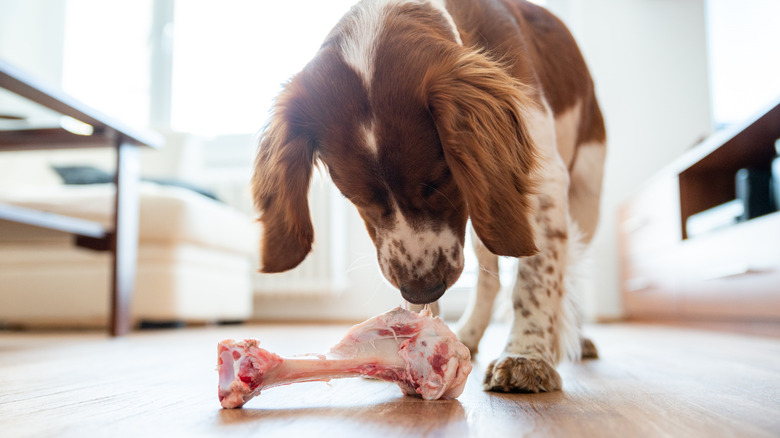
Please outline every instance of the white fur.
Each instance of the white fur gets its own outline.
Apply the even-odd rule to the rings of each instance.
[[[446,9],[445,0],[366,0],[354,6],[351,14],[346,18],[349,31],[345,32],[345,37],[341,45],[341,51],[345,62],[353,68],[361,78],[367,90],[370,90],[373,77],[377,43],[378,38],[382,31],[384,23],[393,6],[408,3],[427,3],[440,12],[452,28],[453,36],[459,45],[463,45],[459,32],[452,17]]]
[[[564,282],[565,291],[561,305],[556,332],[558,336],[556,349],[559,361],[575,361],[581,358],[581,306],[588,270],[588,247],[583,235],[576,223],[569,221],[568,260]]]
[[[581,111],[582,105],[581,101],[577,101],[571,108],[560,114],[555,119],[556,141],[558,151],[564,162],[568,165],[571,161],[574,155],[581,119]]]
[[[573,219],[582,231],[584,241],[589,242],[593,238],[598,222],[602,183],[603,179],[604,163],[606,155],[606,146],[599,142],[582,144],[578,148],[570,173],[571,183],[569,195],[569,203],[570,213]]]
[[[350,30],[345,33],[345,37],[341,45],[342,55],[346,63],[352,67],[360,76],[366,89],[370,89],[370,85],[373,77],[376,52],[376,42],[381,32],[389,5],[398,3],[405,0],[379,0],[375,1],[365,1],[355,5],[347,19]]]
[[[555,121],[552,115],[552,111],[545,101],[541,107],[537,107],[529,108],[524,111],[526,117],[524,121],[529,132],[537,148],[536,152],[541,155],[543,167],[547,167],[560,159],[559,153],[557,149],[557,135]],[[544,169],[540,172],[546,176],[544,172],[548,169]]]
[[[363,132],[365,139],[365,146],[375,157],[378,153],[378,145],[375,130],[375,124],[372,120],[372,122],[368,124],[363,126]]]
[[[446,0],[427,0],[433,7],[441,12],[443,16],[450,26],[456,41],[460,46],[464,46],[458,29],[451,14],[447,11],[446,6]]]
[[[410,273],[418,277],[429,275],[436,265],[440,251],[445,255],[450,266],[459,270],[463,268],[463,253],[460,249],[460,242],[455,233],[446,227],[438,231],[428,227],[415,228],[410,225],[398,208],[395,209],[395,225],[389,230],[377,230],[377,234],[382,243],[378,250],[380,268],[388,281],[398,287],[390,268],[392,260],[400,264]],[[404,246],[406,254],[401,253],[395,246],[396,242],[400,242]],[[452,252],[455,247],[459,248],[456,254]]]

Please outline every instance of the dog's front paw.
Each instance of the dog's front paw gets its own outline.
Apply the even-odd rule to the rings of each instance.
[[[487,369],[483,385],[486,390],[501,392],[511,392],[534,393],[556,391],[561,389],[561,377],[552,365],[542,359],[532,358],[516,355],[504,355],[490,363]]]
[[[594,343],[590,339],[582,337],[581,340],[581,360],[592,359],[599,359],[598,351]]]

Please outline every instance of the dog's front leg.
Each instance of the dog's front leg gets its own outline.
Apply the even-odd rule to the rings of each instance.
[[[559,390],[561,386],[561,379],[554,366],[559,360],[557,326],[561,311],[564,290],[562,285],[563,272],[559,267],[554,255],[561,256],[566,246],[552,243],[552,249],[519,261],[517,277],[512,296],[514,315],[511,331],[504,352],[488,366],[484,382],[485,389],[504,392],[545,392]]]
[[[513,323],[507,344],[502,355],[488,366],[484,382],[485,389],[506,392],[542,392],[560,390],[561,379],[555,367],[571,344],[572,336],[578,344],[574,349],[579,349],[579,340],[575,318],[565,304],[566,295],[565,277],[568,264],[569,234],[568,201],[569,174],[556,149],[551,117],[547,114],[540,113],[530,122],[542,159],[539,175],[539,193],[534,199],[534,216],[531,222],[538,251],[536,255],[519,259],[517,274],[512,296],[513,304]]]
[[[456,332],[459,340],[468,347],[473,356],[477,353],[480,341],[491,320],[495,299],[501,287],[499,275],[499,260],[498,256],[490,252],[479,239],[476,233],[472,230],[471,234],[473,246],[479,264],[478,279],[476,289],[471,293],[467,307],[459,322]]]
[[[513,314],[513,323],[507,344],[502,355],[488,366],[484,383],[485,389],[506,392],[543,392],[559,390],[561,386],[561,379],[554,367],[564,355],[564,338],[578,335],[563,332],[576,325],[569,321],[571,314],[564,306],[566,290],[564,279],[568,262],[568,225],[566,208],[549,195],[541,195],[537,200],[537,210],[535,224],[539,254],[519,259],[516,279],[512,294]]]

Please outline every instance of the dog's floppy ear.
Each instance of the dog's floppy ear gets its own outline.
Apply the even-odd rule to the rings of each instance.
[[[299,112],[295,104],[296,88],[293,80],[277,99],[270,121],[261,134],[258,151],[254,165],[254,173],[251,183],[255,206],[261,213],[260,220],[262,224],[261,263],[261,272],[271,273],[289,270],[301,263],[311,250],[314,234],[308,203],[308,194],[314,161],[314,146],[307,136],[297,128]]]
[[[515,257],[531,255],[537,252],[530,222],[530,197],[534,190],[531,176],[536,169],[537,158],[534,145],[524,123],[524,109],[532,104],[527,94],[528,87],[509,76],[499,65],[478,52],[464,51],[451,64],[430,72],[425,83],[429,107],[435,122],[448,166],[465,199],[472,224],[477,234],[488,249],[495,254]]]

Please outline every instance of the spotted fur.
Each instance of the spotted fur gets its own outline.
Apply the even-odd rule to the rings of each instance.
[[[579,356],[585,342],[581,340],[576,309],[576,265],[597,224],[605,148],[605,128],[595,96],[593,83],[575,42],[562,23],[543,8],[521,0],[364,0],[352,8],[332,30],[314,59],[285,86],[274,107],[271,121],[262,133],[252,182],[253,194],[263,228],[261,259],[263,272],[280,272],[298,265],[311,250],[314,237],[306,196],[315,159],[324,164],[337,188],[356,206],[377,249],[377,260],[384,276],[408,302],[423,304],[436,301],[461,275],[466,225],[470,219],[481,270],[476,291],[460,324],[458,337],[475,352],[489,322],[498,289],[498,255],[518,257],[518,269],[512,295],[513,326],[504,353],[489,367],[484,386],[497,391],[553,391],[562,386],[554,366],[565,357]]]

